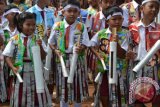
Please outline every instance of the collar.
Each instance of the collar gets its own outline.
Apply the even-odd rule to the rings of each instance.
[[[111,34],[112,33],[110,29],[108,27],[105,33],[107,34]]]
[[[20,33],[20,36],[23,38],[28,36],[24,35],[26,34]],[[29,36],[28,37],[29,38],[31,38],[33,36],[31,35]]]
[[[8,25],[3,29],[8,31],[11,32],[12,32],[9,27],[9,25]],[[13,32],[17,31],[17,27],[16,26]]]
[[[47,11],[47,8],[45,6],[44,9],[42,9],[36,4],[35,6],[36,10],[41,11]]]
[[[138,24],[138,27],[142,26],[143,27],[150,27],[150,26],[154,28],[156,28],[156,24],[155,21],[154,21],[147,26],[144,25],[141,19]]]
[[[140,5],[134,0],[132,0],[132,3],[135,9]]]
[[[8,20],[3,16],[0,17],[2,21],[0,24],[0,25],[4,25],[2,24],[7,23],[6,27],[9,23]]]
[[[101,12],[103,11],[100,11],[100,15],[99,19],[102,19],[100,20],[105,19],[105,17],[103,13]]]
[[[79,21],[75,21],[72,25],[69,25],[65,19],[64,18],[65,30],[68,26],[71,26],[71,28],[75,28],[75,27],[78,22]]]

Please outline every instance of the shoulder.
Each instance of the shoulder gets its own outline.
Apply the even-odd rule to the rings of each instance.
[[[82,22],[78,22],[76,25],[76,29],[83,32],[85,27],[85,26]]]
[[[135,22],[130,25],[129,25],[128,29],[129,27],[129,31],[132,30],[138,30],[138,24],[141,22],[137,21]]]
[[[99,31],[98,32],[99,37],[100,36],[106,34],[107,29],[103,29]]]
[[[59,30],[61,25],[63,22],[61,20],[60,22],[56,22],[53,27],[53,30]]]
[[[35,6],[30,7],[27,11],[27,12],[31,12],[32,13],[36,11],[37,10]]]

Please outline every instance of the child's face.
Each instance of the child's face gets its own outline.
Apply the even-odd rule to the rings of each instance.
[[[158,14],[159,10],[159,4],[156,2],[153,1],[149,2],[145,4],[141,7],[141,11],[142,11],[144,17],[148,18],[148,20],[153,21]]]
[[[50,4],[50,0],[40,0],[40,3],[46,6]]]
[[[5,2],[1,1],[0,2],[0,16],[2,16],[4,11],[5,6],[6,6]]]
[[[35,19],[26,19],[23,24],[22,27],[22,33],[24,33],[26,35],[32,35],[34,33],[36,26],[36,24]]]
[[[64,10],[64,15],[66,20],[69,24],[73,24],[79,15],[79,10],[75,8],[70,8],[66,10]]]
[[[121,28],[123,20],[123,17],[120,15],[115,15],[117,16],[112,16],[108,21],[109,26],[112,28],[117,28],[117,29]]]
[[[6,15],[6,19],[7,18],[9,22],[14,22],[14,18],[16,14],[17,13],[11,12],[13,13],[8,13],[10,14]]]
[[[102,0],[100,4],[100,5],[103,11],[104,10],[109,8],[107,7],[114,5],[115,4],[115,0]]]

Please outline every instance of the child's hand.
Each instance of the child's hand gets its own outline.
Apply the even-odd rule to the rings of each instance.
[[[80,53],[83,52],[83,51],[85,47],[86,46],[80,45],[78,46],[76,46],[76,53]]]
[[[13,66],[12,70],[14,74],[17,74],[18,70],[18,68],[14,67]]]
[[[102,55],[98,54],[97,56],[99,60],[104,60],[104,57]]]
[[[59,51],[61,50],[55,49],[54,51],[57,56],[59,57],[63,54]]]
[[[40,46],[42,45],[42,41],[43,40],[39,39],[35,42]]]
[[[47,38],[49,38],[50,37],[51,29],[52,28],[48,28],[47,31]]]
[[[132,60],[136,58],[136,53],[132,51],[128,51],[126,54],[126,59],[131,60]]]

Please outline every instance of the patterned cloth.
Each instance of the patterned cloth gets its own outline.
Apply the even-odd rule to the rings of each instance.
[[[74,76],[73,84],[71,84],[71,88],[72,87],[70,91],[69,91],[67,82],[67,78],[64,78],[62,72],[62,68],[60,62],[57,62],[56,83],[57,88],[56,90],[57,94],[57,98],[58,98],[62,101],[66,101],[66,102],[70,101],[81,102],[83,101],[83,99],[88,97],[88,80],[86,66],[85,60],[86,62],[85,56],[80,56],[78,59],[77,63],[75,68],[76,68]],[[68,72],[69,74],[71,61],[72,57],[72,54],[67,54],[66,57],[66,62],[65,64]]]
[[[7,93],[6,86],[5,81],[6,83],[5,79],[5,75],[3,71],[3,66],[4,58],[2,54],[2,52],[0,49],[0,100],[1,102],[5,102],[7,99]]]

